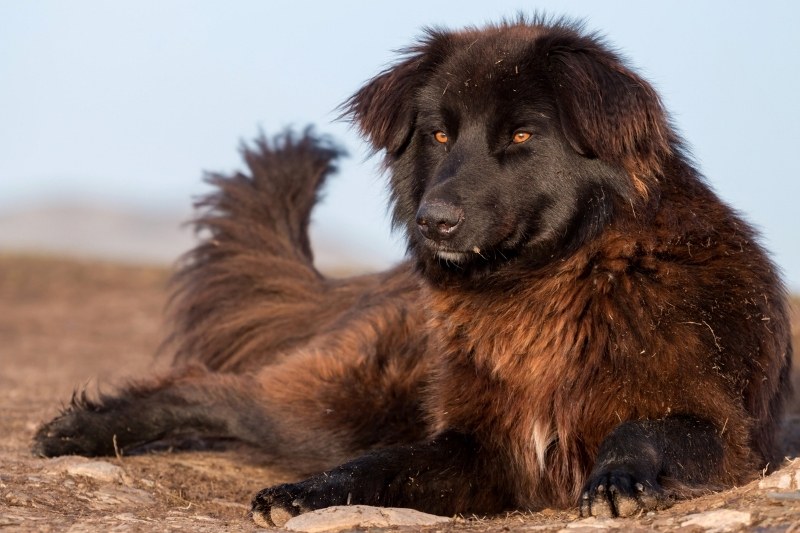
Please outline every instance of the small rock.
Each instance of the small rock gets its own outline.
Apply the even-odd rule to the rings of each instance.
[[[423,513],[415,510],[402,508],[387,508],[358,505],[350,506],[335,506],[307,513],[290,519],[283,527],[288,530],[309,533],[357,528],[376,528],[398,526],[422,527],[451,522],[450,518]]]
[[[752,523],[752,515],[748,512],[729,510],[717,510],[689,515],[681,522],[681,526],[699,526],[712,533],[730,531],[743,527],[748,526]]]
[[[91,478],[104,483],[122,483],[125,477],[125,473],[123,469],[110,463],[102,461],[91,461],[83,463],[77,464],[67,466],[65,472],[72,476],[79,476]]]
[[[764,478],[759,481],[759,488],[764,489],[792,489],[792,474],[780,471],[774,473],[771,475]]]
[[[772,500],[779,501],[800,501],[800,491],[794,491],[792,492],[785,492],[771,493],[767,493],[767,498]]]
[[[143,490],[122,486],[111,486],[107,485],[102,487],[91,495],[90,501],[92,506],[97,509],[117,509],[121,506],[126,506],[137,507],[153,505],[155,501],[154,497]]]

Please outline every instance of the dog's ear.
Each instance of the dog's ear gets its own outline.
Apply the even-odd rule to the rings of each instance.
[[[671,151],[671,141],[675,138],[660,100],[654,89],[648,83],[626,67],[618,57],[604,48],[595,39],[581,38],[544,43],[552,85],[563,129],[571,145],[579,152],[624,167],[634,180],[636,187],[646,194],[646,186],[661,173],[661,166]]]
[[[362,134],[366,136],[376,150],[385,149],[389,155],[396,155],[406,145],[412,131],[416,115],[415,99],[417,92],[423,85],[437,64],[442,61],[447,52],[450,36],[445,32],[429,30],[424,38],[416,45],[404,50],[405,59],[384,71],[368,82],[342,105],[342,117],[348,117],[357,124]]]

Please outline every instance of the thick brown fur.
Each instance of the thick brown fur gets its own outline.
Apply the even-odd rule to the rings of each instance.
[[[298,483],[265,489],[254,500],[254,515],[264,523],[277,523],[277,516],[345,502],[408,506],[448,514],[579,505],[583,513],[622,515],[663,506],[676,498],[746,482],[782,460],[776,436],[788,385],[791,350],[784,288],[754,231],[713,193],[695,169],[653,89],[600,40],[569,21],[517,20],[481,29],[431,31],[396,64],[365,85],[343,107],[375,147],[386,154],[395,224],[408,238],[410,261],[388,272],[345,280],[326,279],[314,267],[307,234],[310,210],[338,151],[325,141],[288,134],[243,150],[250,173],[209,178],[218,191],[205,199],[197,227],[207,233],[175,276],[173,345],[177,368],[174,375],[133,386],[95,402],[79,401],[38,431],[35,450],[44,455],[113,453],[112,436],[124,450],[186,433],[237,438],[260,447],[276,461],[305,475],[333,469]],[[518,146],[509,141],[519,131],[531,136]],[[445,130],[447,143],[432,140]]]

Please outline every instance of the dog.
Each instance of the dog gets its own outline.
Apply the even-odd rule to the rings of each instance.
[[[242,151],[250,172],[208,177],[216,191],[204,199],[196,226],[207,234],[176,273],[172,308],[175,371],[94,399],[78,393],[67,409],[36,432],[34,450],[39,455],[107,455],[186,435],[234,438],[259,447],[276,463],[294,470],[303,480],[264,489],[253,500],[253,517],[260,525],[281,525],[292,515],[333,505],[358,504],[408,507],[444,515],[577,506],[583,516],[625,516],[669,506],[675,499],[745,483],[781,461],[776,432],[789,386],[791,349],[785,292],[778,274],[751,227],[709,189],[674,130],[656,92],[601,40],[573,22],[535,17],[457,31],[429,30],[398,62],[365,84],[342,107],[386,163],[394,224],[407,238],[409,260],[386,272],[347,279],[328,279],[315,270],[307,233],[310,211],[340,152],[333,143],[308,131],[256,142]]]

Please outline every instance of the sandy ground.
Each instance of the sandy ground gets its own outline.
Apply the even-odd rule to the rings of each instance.
[[[259,489],[290,477],[259,463],[258,456],[248,449],[170,453],[158,452],[142,456],[109,458],[98,461],[72,457],[45,459],[32,457],[28,448],[37,425],[55,415],[77,386],[106,387],[123,379],[165,368],[168,361],[154,356],[160,339],[167,272],[163,269],[15,255],[0,255],[0,529],[11,531],[249,531],[257,529],[248,514],[250,497]],[[776,474],[736,489],[680,503],[670,509],[627,520],[579,521],[575,512],[548,511],[530,514],[517,513],[493,519],[459,519],[435,529],[444,531],[543,530],[673,530],[752,529],[762,531],[800,531],[800,460],[794,460],[800,450],[800,410],[793,404],[787,426],[788,459]],[[796,347],[800,331],[796,319],[794,332]]]

